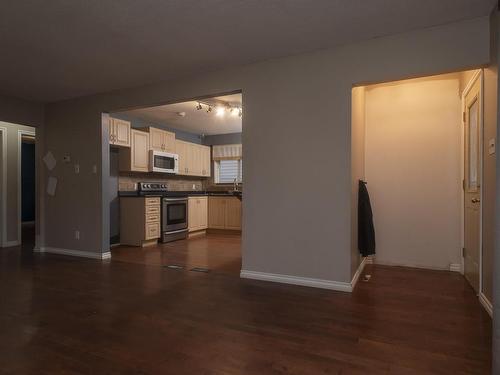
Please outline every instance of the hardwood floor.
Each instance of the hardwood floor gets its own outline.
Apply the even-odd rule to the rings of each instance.
[[[7,374],[343,374],[489,374],[491,359],[491,321],[462,277],[454,273],[368,265],[365,272],[372,275],[370,282],[360,282],[352,294],[242,279],[225,272],[200,273],[161,267],[165,258],[158,255],[152,263],[142,264],[124,248],[111,261],[105,262],[51,255],[33,255],[28,248],[0,249],[0,374]],[[231,248],[231,240],[213,240],[210,244],[219,243]],[[186,248],[203,249],[203,244],[185,244]],[[187,259],[194,265],[203,257]]]
[[[222,273],[239,276],[241,268],[241,234],[208,234],[206,235],[197,235],[186,240],[177,241],[144,248],[124,246],[120,246],[112,248],[112,256],[114,260],[147,265],[179,265],[189,269],[196,267],[207,268],[211,272]]]

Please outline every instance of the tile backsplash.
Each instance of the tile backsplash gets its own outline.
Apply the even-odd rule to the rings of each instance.
[[[137,182],[159,182],[166,183],[169,191],[191,191],[206,190],[207,180],[196,177],[170,175],[166,178],[164,174],[146,173],[127,173],[121,172],[119,175],[119,179],[118,183],[120,191],[128,191],[137,190]]]

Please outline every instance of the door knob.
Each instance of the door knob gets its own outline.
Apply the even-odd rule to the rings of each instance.
[[[471,201],[473,203],[479,203],[480,201],[480,199],[476,198],[472,198]]]

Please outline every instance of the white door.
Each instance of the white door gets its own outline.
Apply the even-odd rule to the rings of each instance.
[[[464,237],[464,275],[476,292],[479,293],[480,283],[480,207],[481,159],[481,129],[482,109],[481,86],[480,76],[478,76],[468,92],[464,95],[464,107],[464,163]]]

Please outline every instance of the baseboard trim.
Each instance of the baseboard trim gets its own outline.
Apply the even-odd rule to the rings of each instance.
[[[352,292],[352,284],[347,282],[340,282],[328,280],[294,276],[279,274],[268,273],[244,270],[241,270],[240,275],[241,278],[273,282],[303,286],[319,288],[347,292]]]
[[[366,257],[364,257],[358,268],[355,273],[352,279],[351,284],[351,291],[353,291],[363,271],[368,258]]]
[[[41,247],[33,251],[41,253],[47,253],[72,256],[87,258],[104,260],[105,259],[111,259],[111,252],[99,253],[84,251],[68,249],[49,247]]]
[[[21,244],[20,241],[16,240],[12,240],[14,241],[7,241],[3,243],[2,244],[1,246],[6,248],[9,247],[19,246]]]
[[[493,318],[493,308],[492,304],[482,292],[480,292],[479,295],[479,300],[481,304],[485,309],[487,311],[491,318]]]
[[[457,272],[461,273],[462,271],[462,266],[461,264],[457,264],[451,263],[449,269],[452,272]]]

